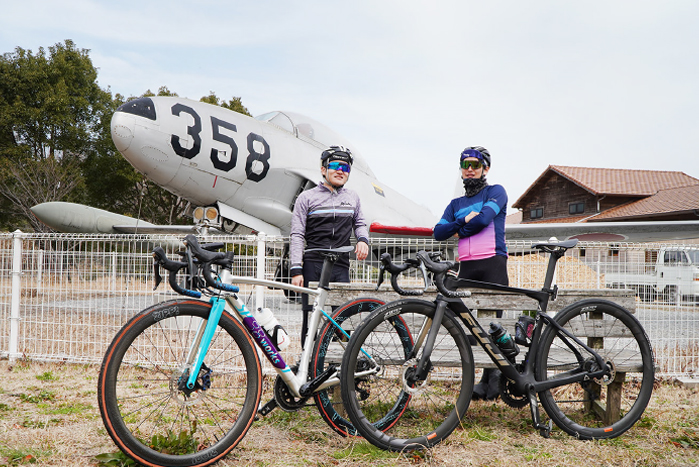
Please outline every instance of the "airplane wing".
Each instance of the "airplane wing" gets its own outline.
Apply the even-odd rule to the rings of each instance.
[[[610,242],[649,242],[692,239],[699,238],[699,221],[679,221],[657,222],[645,221],[643,222],[603,222],[569,223],[506,224],[505,228],[507,240],[538,240],[545,241],[552,237],[564,240],[573,238],[583,241]]]
[[[181,234],[183,235],[191,233],[197,233],[193,225],[151,225],[147,226],[137,225],[120,225],[116,224],[111,227],[120,233],[131,234],[145,234],[152,235],[165,234],[163,235],[172,234]],[[224,233],[217,230],[211,233]]]
[[[608,222],[586,223],[552,223],[530,224],[505,224],[506,240],[519,240],[548,241],[552,236],[560,240],[577,239],[581,241],[600,242],[627,242],[636,243],[695,239],[699,238],[699,221],[679,221],[657,222],[643,221],[645,222]],[[434,230],[430,227],[391,226],[375,222],[370,225],[370,232],[396,236],[416,236],[431,237]]]

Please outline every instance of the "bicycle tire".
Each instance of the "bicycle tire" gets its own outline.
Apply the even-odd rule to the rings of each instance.
[[[553,422],[565,432],[580,439],[604,439],[619,436],[633,426],[642,415],[650,399],[654,383],[654,360],[651,344],[641,324],[630,312],[615,303],[605,300],[589,299],[574,303],[556,314],[555,321],[612,363],[614,373],[596,382],[591,381],[571,384],[541,392],[539,396],[542,405]],[[555,327],[549,326],[543,331],[536,363],[537,381],[549,380],[579,370],[581,360],[588,367],[595,365],[590,353],[568,339],[563,339]],[[593,416],[594,409],[613,405],[619,400],[620,411],[617,420],[616,410],[606,412],[599,410],[600,415]]]
[[[310,373],[312,378],[317,376],[325,370],[331,363],[339,367],[349,339],[336,328],[331,322],[327,321],[318,334],[312,355]],[[357,431],[347,418],[339,391],[339,386],[319,391],[314,394],[314,401],[323,420],[336,432],[342,436],[357,436]],[[385,302],[372,298],[357,298],[342,305],[334,311],[332,317],[350,337],[361,321]]]
[[[446,309],[430,360],[432,366],[428,378],[419,384],[411,386],[404,380],[415,367],[420,355],[415,359],[407,359],[413,346],[400,341],[400,336],[393,330],[397,326],[406,326],[411,335],[411,342],[418,338],[422,325],[433,318],[436,308],[435,303],[416,299],[404,299],[389,303],[377,309],[355,330],[342,360],[341,381],[359,381],[356,384],[342,384],[342,398],[352,424],[370,443],[385,450],[406,451],[434,446],[450,435],[459,424],[470,403],[474,380],[473,355],[464,330],[456,316],[450,309]],[[369,362],[361,350],[368,352],[381,367],[379,372],[371,376],[357,377],[354,372],[367,369]],[[393,425],[384,432],[380,424],[389,422]]]
[[[98,388],[99,408],[106,430],[119,448],[137,463],[149,466],[205,466],[217,462],[229,453],[244,437],[253,422],[262,392],[262,376],[260,360],[250,337],[239,322],[224,310],[204,363],[211,372],[197,379],[197,387],[188,394],[176,386],[185,368],[183,362],[197,328],[209,315],[211,304],[194,300],[173,300],[147,308],[129,320],[116,335],[105,354],[99,375]]]

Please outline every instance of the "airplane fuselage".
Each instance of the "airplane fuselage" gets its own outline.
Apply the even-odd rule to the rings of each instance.
[[[320,181],[320,153],[326,147],[335,144],[352,145],[325,127],[309,118],[288,112],[270,113],[258,120],[214,105],[174,97],[153,97],[138,99],[122,105],[112,118],[112,136],[117,148],[134,167],[155,183],[197,205],[223,204],[222,215],[226,216],[226,206],[233,221],[267,233],[288,234],[294,201],[299,193]],[[432,227],[437,219],[429,211],[378,182],[363,158],[354,148],[355,161],[348,186],[359,192],[368,222],[393,226]]]

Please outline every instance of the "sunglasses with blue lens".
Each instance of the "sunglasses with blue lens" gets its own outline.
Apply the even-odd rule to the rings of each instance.
[[[341,162],[336,161],[328,163],[327,168],[330,170],[341,171],[345,173],[349,174],[351,169],[350,165],[344,162]]]

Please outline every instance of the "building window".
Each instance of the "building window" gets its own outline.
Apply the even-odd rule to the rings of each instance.
[[[579,214],[584,212],[584,204],[585,203],[582,202],[578,203],[570,203],[569,206],[569,214]]]
[[[532,208],[530,212],[530,218],[533,219],[542,218],[543,216],[543,208]]]

